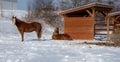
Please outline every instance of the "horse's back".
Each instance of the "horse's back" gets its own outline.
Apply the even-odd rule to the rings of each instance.
[[[40,23],[36,22],[33,22],[32,25],[36,28],[41,30],[42,27]]]
[[[41,24],[37,22],[33,22],[32,24],[36,26],[41,26]]]
[[[67,34],[59,34],[60,39],[67,40],[72,40],[71,36]]]

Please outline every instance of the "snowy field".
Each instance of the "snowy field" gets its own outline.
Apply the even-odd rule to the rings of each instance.
[[[25,33],[25,41],[23,42],[21,42],[20,34],[18,32],[16,27],[12,23],[10,19],[4,18],[0,18],[0,62],[120,62],[120,48],[116,47],[107,47],[103,46],[89,45],[83,45],[81,44],[79,45],[75,43],[79,43],[84,42],[80,40],[68,41],[51,40],[51,36],[53,31],[53,28],[48,27],[50,26],[45,26],[45,28],[43,30],[42,37],[40,41],[38,41],[37,42],[36,37],[37,39],[36,34],[35,32],[29,33]],[[96,42],[95,40],[94,42]]]

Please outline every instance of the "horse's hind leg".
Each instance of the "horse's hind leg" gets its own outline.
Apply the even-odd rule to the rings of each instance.
[[[38,40],[40,40],[41,34],[39,31],[36,31],[37,36]]]
[[[40,40],[41,36],[41,28],[42,30],[41,26],[42,25],[38,26],[37,25],[36,31],[35,29],[37,36],[38,40]]]
[[[38,40],[40,40],[41,36],[41,32],[39,32],[38,35]]]

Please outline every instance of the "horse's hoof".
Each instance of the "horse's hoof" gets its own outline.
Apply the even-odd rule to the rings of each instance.
[[[21,41],[24,42],[24,40]]]

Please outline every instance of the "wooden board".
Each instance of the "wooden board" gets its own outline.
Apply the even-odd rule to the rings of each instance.
[[[94,19],[93,19],[90,17],[81,17],[83,18],[77,17],[65,17],[64,20],[64,33],[66,33],[70,35],[73,39],[75,39],[79,40],[77,39],[82,40],[93,40],[94,38]]]

